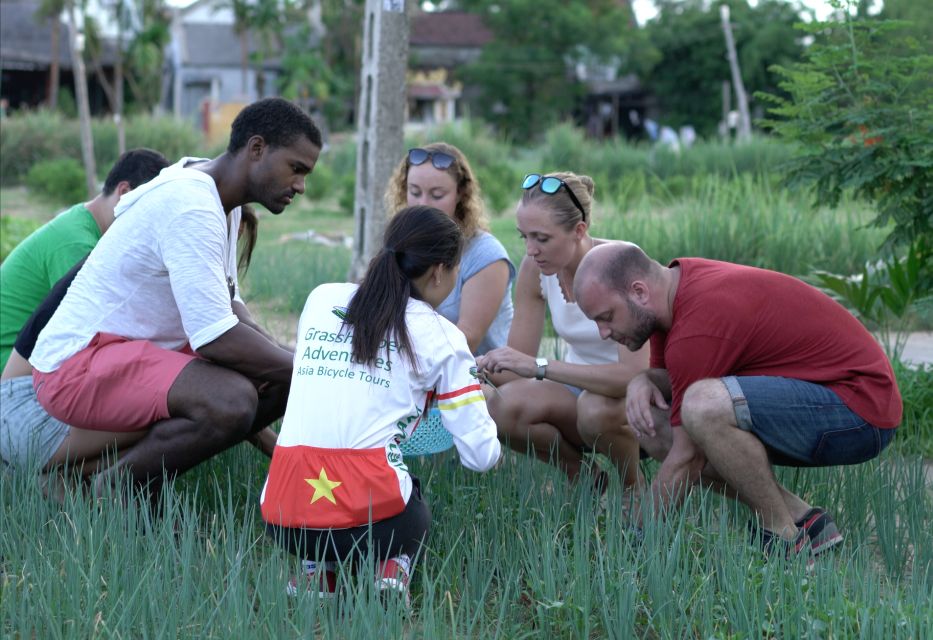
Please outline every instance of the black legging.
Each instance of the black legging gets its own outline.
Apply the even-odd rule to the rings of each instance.
[[[353,557],[354,563],[368,557],[371,551],[374,558],[388,559],[404,553],[413,558],[417,556],[428,534],[431,520],[431,513],[421,494],[419,480],[412,475],[413,485],[411,495],[404,511],[395,516],[370,524],[344,529],[312,529],[283,527],[271,524],[266,525],[267,534],[290,553],[305,560],[340,561]]]

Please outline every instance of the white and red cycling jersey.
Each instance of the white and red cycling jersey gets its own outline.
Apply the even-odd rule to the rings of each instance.
[[[316,528],[349,528],[392,517],[405,509],[413,485],[398,444],[415,430],[434,394],[446,429],[451,433],[463,465],[479,472],[495,465],[501,453],[495,425],[489,414],[475,374],[475,362],[463,333],[423,301],[409,299],[405,321],[417,362],[416,368],[400,352],[394,335],[383,342],[374,365],[368,366],[352,361],[352,328],[343,324],[346,309],[358,286],[351,284],[323,284],[310,293],[300,319],[290,394],[282,426],[260,501],[263,518],[269,523],[285,527]]]

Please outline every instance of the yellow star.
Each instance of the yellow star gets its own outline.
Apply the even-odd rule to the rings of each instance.
[[[341,485],[343,482],[329,480],[326,473],[326,470],[322,467],[318,478],[310,478],[305,480],[308,484],[314,487],[315,491],[311,500],[311,504],[322,498],[328,499],[332,504],[337,504],[333,494],[333,489]]]

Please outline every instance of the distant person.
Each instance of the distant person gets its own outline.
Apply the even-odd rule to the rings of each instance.
[[[667,147],[676,154],[680,153],[681,144],[677,133],[671,126],[661,126],[660,133],[657,142],[659,146]]]
[[[102,192],[89,202],[77,204],[61,213],[31,234],[18,245],[0,265],[0,371],[5,366],[18,333],[25,322],[48,294],[54,284],[80,260],[87,255],[114,221],[114,209],[122,196],[158,175],[169,163],[159,152],[141,148],[128,151],[119,158],[106,177]]]
[[[356,564],[370,556],[376,560],[376,588],[400,593],[406,599],[413,560],[419,555],[432,519],[418,480],[409,471],[398,445],[415,430],[432,398],[437,397],[444,427],[452,434],[463,465],[475,471],[489,470],[500,459],[500,445],[475,376],[475,361],[463,333],[436,311],[456,285],[463,238],[459,227],[445,213],[425,205],[402,209],[388,223],[382,248],[372,260],[361,284],[324,284],[311,291],[299,322],[291,394],[261,499],[261,509],[269,534],[289,552],[303,559],[306,576],[289,582],[288,592],[308,591],[321,597],[332,596],[336,587],[335,562],[349,560]]]
[[[300,193],[320,154],[321,135],[309,116],[287,100],[272,97],[246,106],[234,120],[227,151],[212,160],[184,158],[120,201],[115,224],[94,249],[39,338],[30,360],[38,399],[49,414],[71,427],[102,431],[148,431],[116,464],[98,475],[94,486],[99,489],[125,471],[138,485],[157,491],[166,475],[169,479],[260,431],[283,413],[294,355],[257,327],[239,296],[235,257],[241,205],[255,201],[277,215]]]
[[[49,415],[38,402],[33,384],[33,369],[28,361],[40,333],[54,313],[85,260],[82,259],[58,281],[21,330],[6,365],[0,374],[0,460],[16,469],[46,473],[64,465],[77,467],[81,474],[88,475],[102,469],[108,462],[107,456],[124,450],[145,435],[145,431],[105,431],[78,429],[67,425]],[[258,218],[250,205],[243,205],[239,236],[241,247],[236,265],[228,265],[232,269],[237,269],[241,275],[248,269],[258,232]],[[266,451],[270,455],[275,436],[271,431],[258,436],[250,441],[258,447],[264,439],[270,443]]]
[[[538,458],[548,463],[556,455],[556,463],[573,480],[581,471],[585,446],[593,446],[610,457],[627,486],[636,486],[640,481],[638,465],[640,451],[634,432],[626,425],[625,400],[627,383],[648,364],[647,348],[634,355],[601,339],[597,326],[579,309],[571,286],[580,261],[593,248],[609,241],[590,236],[595,185],[590,177],[567,172],[527,175],[522,184],[523,194],[516,213],[518,231],[525,243],[526,255],[520,266],[515,295],[515,315],[507,345],[478,358],[478,366],[491,375],[499,390],[486,389],[486,397],[500,434],[514,450],[525,453],[529,445]],[[561,361],[539,356],[545,320],[549,315],[557,336],[568,345]]]
[[[697,139],[696,129],[691,125],[685,125],[679,128],[679,137],[684,149],[688,149],[692,147]]]
[[[489,350],[506,344],[513,313],[510,285],[515,276],[515,270],[503,245],[489,232],[478,181],[465,156],[457,147],[443,142],[437,142],[409,150],[405,159],[399,164],[390,180],[386,198],[390,211],[396,211],[406,206],[424,205],[439,209],[457,222],[464,234],[466,242],[456,285],[450,295],[438,308],[438,312],[456,325],[465,334],[473,354],[481,355]]]
[[[648,136],[649,140],[653,142],[657,141],[659,137],[659,124],[651,118],[646,118],[644,121],[644,127],[645,131]]]
[[[851,313],[823,293],[793,277],[762,269],[698,258],[680,258],[663,267],[633,244],[618,243],[596,248],[581,261],[573,287],[582,311],[597,323],[601,334],[635,351],[651,340],[651,368],[629,382],[625,411],[641,442],[649,442],[670,430],[671,444],[651,487],[656,506],[677,508],[690,486],[704,478],[728,487],[756,513],[752,539],[770,553],[817,555],[842,541],[842,535],[826,509],[812,506],[777,483],[771,465],[813,467],[856,464],[876,457],[890,442],[902,417],[902,403],[891,365],[877,341]]]

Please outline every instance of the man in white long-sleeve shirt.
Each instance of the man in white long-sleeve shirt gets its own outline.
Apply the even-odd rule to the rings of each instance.
[[[40,337],[30,360],[39,401],[50,414],[73,427],[110,431],[148,430],[147,434],[99,479],[101,483],[117,469],[127,469],[139,484],[157,488],[165,474],[171,477],[249,437],[270,454],[275,435],[264,427],[283,414],[294,356],[255,325],[238,293],[235,252],[241,205],[256,201],[277,215],[304,189],[304,185],[318,158],[322,144],[319,130],[303,110],[284,100],[273,97],[247,106],[233,122],[228,150],[213,160],[184,158],[120,201],[113,226],[93,251]]]

